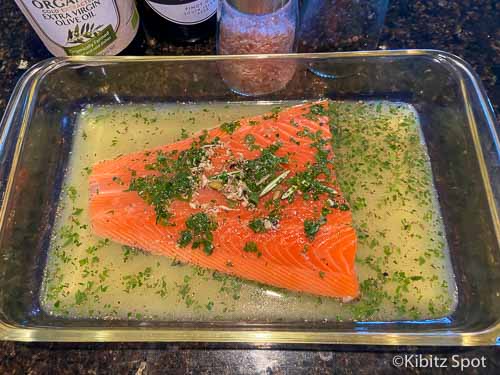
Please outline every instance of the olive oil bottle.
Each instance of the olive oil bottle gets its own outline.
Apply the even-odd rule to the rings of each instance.
[[[216,27],[217,0],[139,0],[138,5],[141,13],[141,17],[148,41],[153,44],[157,42],[164,41],[180,44],[193,43],[210,37],[215,35]]]
[[[32,26],[48,50],[55,56],[88,55],[116,55],[125,49],[132,41],[137,33],[139,25],[139,15],[134,0],[15,0],[17,4]]]

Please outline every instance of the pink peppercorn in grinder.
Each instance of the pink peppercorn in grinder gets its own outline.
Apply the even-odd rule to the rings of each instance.
[[[298,0],[219,0],[219,17],[217,35],[217,53],[223,55],[262,54],[290,53],[296,50],[295,38],[298,14]],[[253,96],[271,93],[283,89],[293,76],[295,72],[295,65],[277,58],[275,59],[262,61],[240,59],[242,60],[219,61],[218,65],[221,76],[231,89],[240,94]]]

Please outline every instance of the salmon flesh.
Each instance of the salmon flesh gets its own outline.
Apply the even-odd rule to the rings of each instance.
[[[174,143],[100,162],[93,166],[89,181],[91,195],[89,203],[91,224],[95,234],[149,252],[260,283],[294,291],[349,300],[358,297],[359,287],[355,270],[356,237],[349,205],[344,199],[335,174],[335,164],[329,120],[329,102],[321,101],[287,108],[225,124]]]

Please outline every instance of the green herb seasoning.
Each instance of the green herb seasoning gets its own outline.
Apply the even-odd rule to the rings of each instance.
[[[278,118],[279,112],[280,114],[281,108],[279,107],[273,107],[269,115],[264,115],[263,118],[265,120],[272,119],[277,120]]]
[[[260,218],[254,218],[256,219],[252,219],[249,223],[249,227],[256,233],[264,233],[266,230],[264,222],[264,220]]]
[[[125,289],[124,289],[126,293],[130,293],[130,291],[136,288],[140,288],[141,287],[148,282],[151,277],[152,273],[152,267],[147,267],[142,271],[138,272],[137,274],[127,275],[123,276],[123,282]]]
[[[181,132],[180,139],[185,139],[189,138],[189,134],[187,130],[183,128],[182,127]]]
[[[133,179],[130,184],[128,191],[136,191],[146,202],[154,207],[156,214],[156,219],[158,223],[168,225],[172,215],[168,210],[168,206],[175,200],[181,200],[185,201],[189,200],[197,187],[200,179],[198,167],[203,163],[209,160],[205,146],[216,147],[218,143],[218,139],[214,139],[212,142],[208,142],[206,133],[193,142],[190,148],[179,152],[175,151],[166,154],[161,151],[157,152],[156,160],[154,163],[146,165],[146,169],[159,172],[161,175],[150,175]]]
[[[223,123],[220,127],[220,129],[226,133],[231,134],[233,134],[241,125],[239,121],[234,121],[230,122],[227,122]]]
[[[132,258],[138,255],[139,255],[140,251],[129,246],[122,246],[123,252],[123,261],[124,263],[128,262]]]
[[[250,220],[248,225],[251,230],[255,233],[263,233],[278,227],[280,218],[280,208],[279,201],[277,207],[272,208],[268,216],[262,217],[257,217]]]
[[[306,219],[304,222],[304,231],[306,235],[309,240],[313,240],[320,229],[320,227],[326,223],[326,218],[322,216],[318,219]]]
[[[255,144],[256,140],[255,136],[254,136],[251,134],[247,134],[244,139],[245,144],[250,152],[251,151],[257,150],[260,148],[259,146]]]
[[[246,252],[251,253],[255,253],[259,255],[257,256],[261,256],[261,254],[256,243],[252,241],[248,241],[244,246],[243,250]]]
[[[277,150],[282,146],[278,143],[263,149],[260,156],[258,158],[244,161],[242,165],[243,178],[242,178],[249,190],[248,198],[250,203],[257,205],[262,191],[272,186],[268,182],[272,182],[276,177],[279,172],[283,172],[283,165],[288,162],[288,157],[280,157],[275,154]]]
[[[310,108],[308,113],[302,116],[311,120],[316,121],[318,117],[319,116],[323,116],[327,115],[327,111],[326,111],[324,106],[320,104],[315,104],[310,107]]]
[[[186,221],[186,229],[181,232],[178,242],[179,246],[184,247],[191,244],[192,248],[194,249],[202,247],[204,252],[208,255],[211,255],[213,251],[213,236],[212,232],[216,230],[218,226],[215,220],[207,215],[206,213],[197,213],[190,216]]]

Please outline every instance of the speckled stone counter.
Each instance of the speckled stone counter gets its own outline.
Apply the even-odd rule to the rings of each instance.
[[[172,344],[70,344],[44,343],[32,344],[0,342],[0,374],[73,374],[77,373],[94,374],[174,374],[178,373],[207,374],[325,374],[329,373],[368,374],[378,373],[385,374],[408,372],[428,373],[431,368],[397,368],[393,363],[395,356],[417,356],[421,354],[446,359],[445,367],[432,369],[434,373],[459,372],[452,358],[485,358],[486,368],[468,368],[465,373],[500,373],[500,350],[495,348],[419,348],[411,347],[293,346],[253,347],[238,345]],[[497,114],[500,112],[500,85],[497,81],[500,75],[500,2],[496,0],[392,0],[386,20],[386,25],[380,42],[381,48],[393,49],[402,48],[427,48],[444,50],[460,56],[471,64],[483,83]],[[50,56],[38,39],[12,0],[2,0],[0,4],[0,115],[2,115],[15,84],[20,76],[35,63]],[[163,43],[152,45],[141,42],[133,48],[131,53],[152,55],[211,54],[215,52],[214,41],[210,40],[193,46],[181,47]]]

